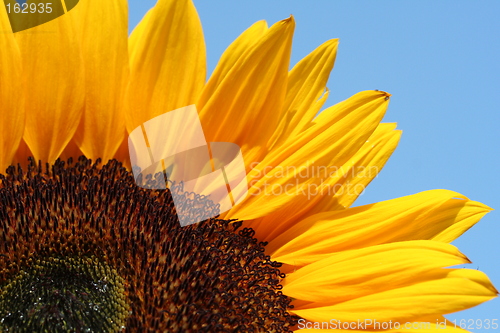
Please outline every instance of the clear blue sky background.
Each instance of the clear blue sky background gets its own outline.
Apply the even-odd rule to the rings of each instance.
[[[207,47],[209,73],[213,70],[220,55],[237,36],[255,21],[266,19],[270,25],[293,14],[297,22],[293,48],[292,65],[329,38],[340,38],[339,54],[327,87],[331,90],[328,106],[345,99],[359,91],[370,89],[384,90],[393,94],[385,122],[397,122],[403,134],[399,147],[383,171],[356,203],[358,205],[381,201],[430,189],[451,189],[500,210],[500,200],[498,195],[500,158],[498,146],[500,129],[499,83],[500,73],[500,1],[368,1],[286,0],[218,1],[194,0],[203,24]],[[473,261],[471,268],[478,268],[489,275],[496,287],[500,289],[500,214],[495,210],[454,243]],[[473,309],[446,316],[450,319],[500,319],[500,299],[495,299]],[[155,4],[155,0],[130,0],[130,30],[138,23],[145,12]],[[476,332],[491,331],[471,329]]]

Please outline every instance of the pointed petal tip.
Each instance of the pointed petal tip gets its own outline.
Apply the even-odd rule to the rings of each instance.
[[[338,45],[340,43],[340,39],[338,38],[335,38],[331,39],[326,42],[324,43],[326,43],[334,45]]]
[[[480,202],[472,200],[464,195],[460,193],[451,190],[443,189],[437,189],[433,191],[440,191],[443,193],[447,192],[447,194],[452,196],[451,199],[458,200],[463,200],[469,202],[469,204],[472,204],[484,210],[484,213],[488,213],[496,209],[494,209]]]
[[[321,46],[325,46],[327,49],[332,50],[329,52],[335,52],[335,54],[336,54],[338,47],[340,41],[339,38],[335,38],[328,40],[321,45]]]
[[[479,202],[475,202],[487,211],[485,212],[488,213],[495,210],[495,209],[488,206]]]
[[[466,262],[468,264],[472,264],[472,262],[466,255],[461,252],[459,252],[461,256]]]
[[[384,101],[389,101],[389,100],[392,95],[392,94],[389,93],[382,90],[375,89],[373,90],[369,90],[365,92],[370,92],[376,94],[378,97],[383,98],[386,100]]]
[[[494,210],[494,209],[480,202],[472,200],[465,196],[459,193],[453,191],[441,189],[438,191],[446,191],[454,194],[452,198],[452,199],[459,200],[463,200],[467,201],[471,204],[475,204],[474,205],[483,209],[485,213],[488,213]]]
[[[280,21],[280,23],[286,24],[290,23],[294,25],[295,25],[295,19],[293,15],[290,15],[289,17]]]
[[[384,91],[379,91],[386,99],[387,100],[393,95],[389,93]]]
[[[386,100],[384,101],[388,101],[392,94],[389,93],[381,90],[375,89],[373,90],[367,90],[361,91],[356,94],[353,96],[351,97],[360,96],[365,96],[370,98],[371,99],[378,99],[378,98],[382,99],[382,98]]]

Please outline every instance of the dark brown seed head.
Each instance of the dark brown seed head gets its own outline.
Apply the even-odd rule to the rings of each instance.
[[[191,207],[197,207],[193,217],[218,210],[207,198],[184,192],[179,184],[163,191],[138,188],[130,173],[114,160],[103,166],[82,157],[77,163],[57,161],[54,165],[43,168],[31,161],[27,172],[10,166],[6,176],[1,175],[0,202],[0,332],[285,332],[289,332],[296,321],[288,312],[290,300],[280,292],[280,280],[285,276],[279,272],[280,265],[264,254],[264,244],[255,240],[253,230],[246,228],[240,230],[241,223],[214,219],[180,228],[171,194],[185,197]],[[144,179],[144,185],[152,187],[158,179]]]

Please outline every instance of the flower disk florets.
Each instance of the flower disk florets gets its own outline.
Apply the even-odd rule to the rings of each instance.
[[[288,332],[296,321],[288,312],[290,300],[279,291],[282,275],[279,270],[280,265],[264,254],[264,244],[253,238],[253,229],[239,229],[242,223],[214,219],[186,227],[180,227],[170,191],[180,194],[182,187],[174,187],[169,190],[149,190],[138,187],[131,174],[115,160],[103,166],[81,157],[77,163],[57,161],[54,165],[42,167],[31,161],[25,173],[19,168],[10,167],[6,176],[1,176],[0,205],[0,331],[5,332],[235,332]],[[186,193],[187,200],[199,200],[195,206],[213,210],[210,200]]]

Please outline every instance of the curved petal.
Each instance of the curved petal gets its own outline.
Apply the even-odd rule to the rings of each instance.
[[[298,204],[310,199],[310,188],[321,186],[321,180],[314,177],[309,177],[310,168],[340,166],[347,162],[361,147],[377,127],[385,112],[388,104],[388,94],[380,91],[368,91],[359,93],[351,98],[335,106],[324,111],[330,115],[314,126],[294,137],[289,138],[283,145],[276,147],[248,174],[249,186],[249,194],[243,203],[233,208],[227,217],[249,220],[264,216],[288,204]]]
[[[400,137],[402,133],[400,130],[395,130],[396,124],[380,124],[374,132],[352,158],[348,160],[345,164],[328,170],[328,173],[324,172],[319,174],[326,180],[322,182],[321,190],[319,192],[298,209],[293,211],[295,221],[299,220],[316,213],[344,209],[348,207],[362,194],[366,187],[380,172],[398,145]]]
[[[326,86],[330,73],[333,68],[337,53],[339,39],[333,39],[324,43],[296,64],[289,74],[287,92],[284,107],[287,112],[293,115],[287,124],[287,128],[282,135],[282,140],[295,135],[307,128],[317,113],[316,109],[312,107],[325,92]]]
[[[324,186],[330,188],[332,195],[317,196],[318,200],[310,203],[311,210],[306,213],[310,214],[317,213],[335,209],[342,209],[351,206],[354,202],[363,192],[372,180],[376,178],[397,147],[402,133],[400,130],[395,130],[396,124],[380,124],[378,128],[355,155],[339,169],[334,171],[342,174],[340,181],[335,181],[335,177],[330,176]]]
[[[310,321],[326,321],[334,318],[342,322],[354,322],[368,318],[376,319],[381,322],[397,321],[402,322],[412,322],[422,316],[451,313],[472,307],[492,299],[497,296],[498,292],[492,285],[487,276],[480,271],[467,269],[433,269],[414,277],[414,284],[384,291],[335,304],[311,303],[301,307],[295,307],[289,311]]]
[[[251,26],[246,30],[236,39],[235,39],[222,55],[217,65],[204,88],[196,105],[200,106],[205,105],[219,87],[224,79],[241,57],[248,53],[255,44],[265,35],[268,30],[267,23],[264,21],[258,21]]]
[[[287,112],[282,118],[278,127],[271,140],[273,143],[273,147],[282,144],[284,140],[288,140],[288,136],[283,134],[290,130],[293,130],[289,124],[293,121],[291,120],[296,118],[296,111],[292,112]],[[314,114],[315,115],[319,113],[322,107],[323,107],[329,96],[330,91],[326,86],[325,88],[323,94],[316,100],[311,104],[307,110],[305,110],[304,114],[310,115]],[[313,125],[312,121],[304,124],[303,130],[307,129]],[[293,134],[298,134],[298,131],[295,133]],[[292,136],[292,134],[289,135]]]
[[[84,104],[84,80],[80,46],[75,29],[72,11],[62,16],[39,26],[15,34],[21,53],[23,68],[26,120],[24,139],[36,159],[52,163],[58,158],[76,131],[80,121]],[[32,56],[35,49],[36,57]]]
[[[463,264],[471,262],[455,247],[446,243],[431,241],[409,241],[373,246],[339,253],[299,269],[292,273],[288,274],[282,282],[283,288],[283,293],[295,299],[312,302],[334,304],[411,284],[417,277],[429,270]]]
[[[130,78],[127,90],[128,109],[126,116],[126,127],[129,132],[146,121],[166,112],[190,105],[196,102],[205,83],[206,71],[206,56],[204,39],[201,24],[195,8],[191,0],[159,0],[153,9],[149,11],[132,33],[130,39],[129,53],[130,57]]]
[[[126,86],[128,73],[128,5],[126,0],[115,0],[111,1],[82,1],[72,12],[78,23],[78,30],[82,45],[82,51],[85,74],[85,108],[80,126],[75,136],[75,140],[83,153],[89,158],[95,159],[100,158],[106,161],[114,157],[116,151],[125,138],[124,101],[124,91]]]
[[[11,29],[9,20],[4,6],[0,5],[0,39],[0,80],[0,95],[1,105],[0,109],[3,115],[0,119],[0,151],[0,173],[3,173],[6,169],[12,163],[23,134],[25,122],[25,112],[22,104],[23,102],[21,55],[13,33],[9,32]]]
[[[396,124],[380,124],[375,131],[356,154],[342,166],[318,167],[314,168],[310,175],[319,179],[321,183],[317,188],[310,187],[311,196],[306,200],[302,200],[300,204],[294,203],[289,204],[257,220],[247,224],[255,230],[258,238],[266,241],[270,241],[287,230],[300,221],[308,216],[318,213],[343,209],[350,205],[364,190],[369,183],[377,176],[397,146],[402,131],[394,130]],[[279,225],[272,221],[280,221]]]
[[[292,17],[273,25],[259,41],[239,58],[209,98],[203,97],[198,103],[203,127],[208,141],[219,141],[236,143],[241,147],[247,167],[254,161],[258,161],[267,153],[268,143],[276,128],[281,117],[286,90],[292,40],[295,23]]]
[[[455,192],[444,190],[432,190],[413,195],[363,206],[338,211],[321,213],[312,215],[298,223],[275,238],[266,247],[267,252],[272,255],[273,259],[288,264],[302,266],[327,257],[332,253],[392,242],[415,240],[451,241],[467,230],[492,209],[482,204],[471,200]]]

